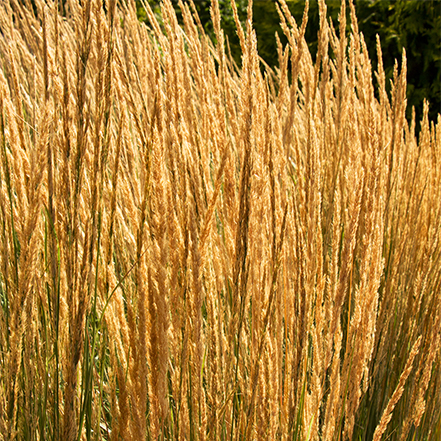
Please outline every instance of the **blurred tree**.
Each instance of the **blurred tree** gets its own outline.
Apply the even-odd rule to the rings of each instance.
[[[388,80],[392,78],[395,59],[401,64],[402,50],[406,47],[408,72],[408,100],[407,119],[411,118],[412,107],[415,107],[417,121],[421,119],[424,97],[430,102],[429,120],[434,121],[441,109],[441,0],[354,0],[360,30],[363,34],[375,70],[377,65],[376,42],[376,34],[380,36],[385,71]],[[253,0],[253,24],[257,34],[259,55],[271,67],[278,65],[275,34],[278,33],[282,43],[286,45],[286,39],[281,30],[276,5],[277,0]],[[228,39],[234,60],[240,65],[240,50],[231,7],[230,0],[219,0],[223,28]],[[310,0],[308,25],[305,37],[313,57],[315,57],[319,25],[318,0]],[[194,2],[205,31],[214,39],[210,15],[210,0],[195,0]],[[286,0],[291,12],[298,23],[301,22],[306,0]],[[337,25],[341,0],[326,0],[328,17]],[[246,17],[247,0],[236,0],[240,18],[243,22]],[[159,12],[159,0],[147,0]],[[139,18],[145,19],[139,0]],[[179,15],[178,0],[171,0]],[[348,33],[350,29],[349,8],[347,8],[348,18]],[[386,84],[390,89],[390,81]]]

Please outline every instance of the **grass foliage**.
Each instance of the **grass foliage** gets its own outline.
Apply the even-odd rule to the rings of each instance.
[[[11,440],[440,440],[441,432],[441,122],[429,125],[427,103],[418,140],[406,119],[406,57],[396,67],[390,95],[387,91],[378,42],[379,65],[372,67],[352,3],[342,3],[338,30],[327,21],[325,1],[320,1],[320,27],[317,57],[313,61],[304,38],[308,15],[297,25],[283,0],[278,3],[282,26],[289,44],[278,47],[279,69],[270,70],[259,61],[250,5],[245,29],[234,10],[242,52],[241,70],[232,62],[220,23],[218,1],[213,0],[211,12],[216,41],[210,42],[189,4],[182,5],[184,28],[179,26],[170,0],[163,1],[161,23],[147,6],[150,28],[137,22],[135,2],[88,0],[67,0],[62,7],[52,0],[10,1],[0,3],[0,441]],[[346,33],[346,8],[350,9],[352,33]]]

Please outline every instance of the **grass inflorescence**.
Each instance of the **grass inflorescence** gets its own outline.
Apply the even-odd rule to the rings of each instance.
[[[418,139],[415,135],[415,121],[406,123],[406,56],[397,64],[390,94],[386,92],[380,41],[377,46],[379,65],[372,67],[352,2],[342,2],[339,23],[328,21],[325,0],[320,0],[319,50],[313,60],[304,38],[307,21],[307,5],[302,23],[295,23],[284,0],[277,5],[288,45],[278,45],[279,67],[272,69],[261,62],[252,25],[252,1],[244,27],[232,2],[242,53],[240,68],[232,61],[221,25],[218,1],[213,0],[211,12],[216,41],[208,39],[191,3],[181,3],[183,25],[179,24],[170,0],[161,3],[161,19],[145,4],[149,27],[138,22],[134,1],[66,0],[7,1],[0,4],[0,440],[386,440],[435,440],[441,437],[441,125],[429,123],[427,103]]]

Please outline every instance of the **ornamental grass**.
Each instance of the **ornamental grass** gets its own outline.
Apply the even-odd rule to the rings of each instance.
[[[378,40],[378,65],[372,66],[352,1],[342,3],[338,24],[328,20],[325,1],[321,0],[318,53],[312,57],[305,39],[308,4],[301,23],[295,22],[284,0],[277,3],[286,44],[278,43],[279,67],[269,68],[259,57],[249,1],[247,21],[241,24],[234,1],[232,6],[242,53],[240,67],[233,62],[221,24],[218,0],[212,0],[211,13],[215,42],[206,35],[192,3],[180,3],[183,22],[178,22],[171,0],[162,1],[160,18],[145,3],[148,25],[138,22],[135,1],[97,0],[4,0],[0,10],[0,440],[222,440],[440,440],[441,431],[441,124],[428,121],[428,103],[421,122],[406,122],[406,55],[397,63],[389,93]]]

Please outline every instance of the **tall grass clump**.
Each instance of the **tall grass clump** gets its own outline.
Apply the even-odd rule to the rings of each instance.
[[[245,27],[240,23],[234,1],[232,5],[242,52],[240,68],[231,60],[221,24],[218,1],[213,0],[211,12],[216,41],[209,41],[191,3],[181,3],[183,26],[179,25],[170,0],[163,0],[160,20],[146,4],[149,27],[138,23],[134,1],[68,0],[5,0],[0,4],[0,440],[440,440],[441,430],[441,122],[429,123],[427,103],[418,140],[415,135],[415,121],[406,123],[406,57],[397,63],[390,95],[386,88],[379,41],[377,66],[372,67],[352,2],[342,2],[339,23],[328,21],[325,0],[321,0],[318,54],[313,60],[304,39],[308,5],[302,23],[295,23],[284,0],[278,3],[282,28],[289,44],[278,46],[279,67],[273,70],[260,62],[253,25],[251,0]]]

